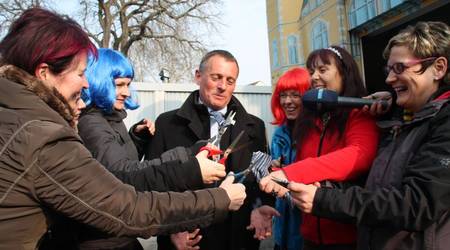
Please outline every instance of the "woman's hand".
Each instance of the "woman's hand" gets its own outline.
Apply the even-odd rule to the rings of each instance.
[[[366,106],[362,107],[365,112],[369,112],[371,115],[376,116],[382,115],[388,112],[390,109],[392,105],[392,96],[390,92],[386,91],[379,91],[381,92],[377,92],[362,98],[367,99],[371,99],[375,101],[370,107],[366,105]],[[386,101],[388,105],[386,106],[388,107],[383,107],[382,103],[381,102],[382,100]]]
[[[150,134],[151,135],[153,136],[155,132],[155,124],[150,120],[145,118],[139,123],[140,124],[135,127],[134,132],[138,134],[143,132],[143,131],[147,129]]]
[[[207,158],[208,154],[208,150],[203,150],[197,154],[196,157],[199,164],[203,181],[204,184],[211,184],[222,179],[222,178],[226,176],[225,167],[224,165],[211,160]]]
[[[266,176],[266,177],[262,178],[259,184],[261,190],[267,193],[276,195],[278,197],[282,198],[289,190],[273,181],[272,178],[274,177],[281,180],[286,180],[287,182],[287,178],[283,171],[279,170],[280,171],[275,171]]]
[[[226,179],[224,180],[220,186],[220,188],[224,188],[227,193],[230,200],[229,210],[236,211],[241,207],[246,197],[245,189],[244,185],[239,183],[233,184],[234,180],[234,176],[232,175],[228,175]]]
[[[170,238],[173,244],[176,248],[178,250],[195,250],[200,249],[200,247],[195,245],[197,245],[198,244],[202,237],[199,233],[200,229],[196,229],[191,233],[186,231],[170,235]]]
[[[308,185],[303,184],[299,183],[291,182],[288,186],[289,190],[291,191],[291,195],[294,202],[299,209],[306,213],[311,213],[313,208],[313,203],[316,192],[318,188],[317,186],[321,184],[316,183]]]

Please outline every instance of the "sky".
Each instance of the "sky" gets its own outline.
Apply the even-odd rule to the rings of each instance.
[[[240,68],[240,74],[238,80],[238,84],[245,85],[257,81],[262,81],[257,85],[270,85],[271,81],[269,51],[266,14],[266,6],[264,0],[223,0],[224,5],[222,21],[225,25],[222,34],[219,36],[212,37],[212,41],[216,43],[218,48],[222,48],[228,50],[237,58]]]
[[[259,81],[258,85],[271,85],[270,65],[266,15],[266,6],[264,0],[223,0],[222,23],[224,24],[220,30],[220,34],[211,34],[207,43],[212,45],[207,49],[224,49],[229,51],[235,56],[239,63],[240,71],[237,84],[244,85]],[[71,15],[73,10],[77,8],[77,0],[69,1],[54,1],[58,5],[57,9],[63,13]]]

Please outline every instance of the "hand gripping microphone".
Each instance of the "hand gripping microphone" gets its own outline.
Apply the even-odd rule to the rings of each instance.
[[[349,108],[360,108],[366,105],[370,106],[378,100],[360,98],[350,97],[341,97],[335,92],[331,90],[323,89],[314,89],[306,92],[302,97],[302,101],[304,106],[310,110],[319,111],[331,110],[338,107]],[[387,100],[381,100],[381,104],[383,109],[387,109],[388,105]]]

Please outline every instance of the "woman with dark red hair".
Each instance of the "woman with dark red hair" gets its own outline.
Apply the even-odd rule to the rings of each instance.
[[[293,68],[282,75],[277,82],[271,101],[271,107],[274,118],[273,124],[278,125],[272,137],[271,148],[272,158],[278,160],[282,166],[290,164],[295,161],[296,149],[292,142],[292,131],[295,121],[302,110],[301,96],[310,88],[310,77],[308,71],[302,68]],[[277,197],[276,204],[276,208],[280,215],[274,218],[274,236],[275,250],[282,249],[300,249],[303,244],[299,229],[301,221],[300,211],[296,207],[290,206],[286,200]]]
[[[0,233],[0,249],[38,249],[46,231],[57,217],[70,218],[117,236],[146,237],[157,234],[172,233],[205,226],[225,219],[228,210],[238,210],[245,198],[245,187],[241,184],[231,184],[232,179],[226,179],[219,188],[180,193],[137,192],[134,188],[121,182],[92,157],[91,153],[84,147],[76,131],[76,122],[81,108],[80,99],[81,89],[89,87],[84,73],[88,54],[97,54],[97,50],[81,27],[71,19],[40,8],[34,8],[26,11],[13,23],[8,33],[0,43]],[[68,243],[59,249],[70,249],[78,247]],[[57,237],[57,232],[48,232],[49,237]]]

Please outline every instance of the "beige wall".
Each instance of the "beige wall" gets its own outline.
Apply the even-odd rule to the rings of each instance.
[[[303,0],[266,0],[267,7],[268,25],[269,42],[271,61],[272,84],[275,84],[278,78],[286,71],[290,68],[296,66],[304,66],[308,55],[313,50],[312,41],[312,29],[313,25],[320,21],[324,22],[328,31],[328,45],[336,45],[349,44],[347,15],[345,12],[346,7],[343,5],[340,6],[338,0],[326,0],[307,14],[306,16],[302,16],[302,10]],[[288,54],[287,37],[290,35],[296,35],[299,43],[298,48],[298,53],[299,63],[295,65],[290,65],[288,61]],[[279,51],[279,67],[273,67],[273,54],[272,43],[275,39],[278,43]]]
[[[300,35],[298,31],[299,27],[299,22],[300,12],[303,0],[266,0],[266,5],[268,24],[268,31],[270,54],[271,62],[272,84],[276,82],[281,74],[291,67],[297,65],[289,65],[288,49],[287,40],[289,36],[293,35],[297,37],[298,41],[300,41]],[[274,66],[273,49],[273,41],[277,41],[278,53],[278,66]],[[297,54],[301,62],[301,46],[298,46]]]

